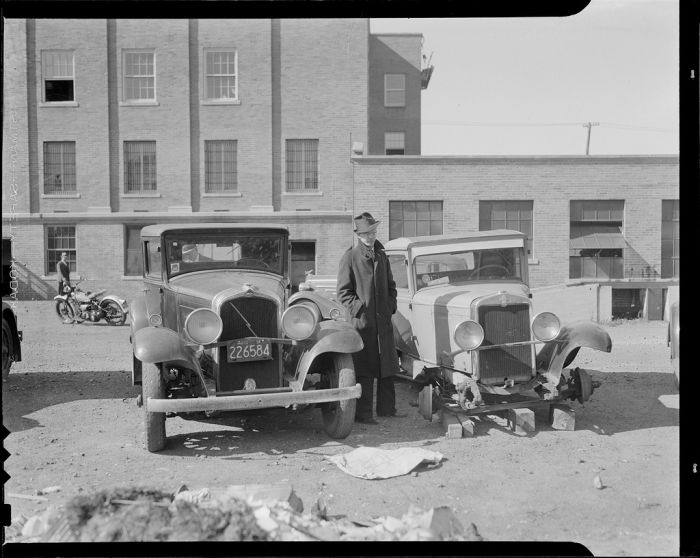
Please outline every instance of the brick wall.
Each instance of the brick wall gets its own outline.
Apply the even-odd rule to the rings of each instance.
[[[369,100],[370,122],[368,155],[381,155],[385,154],[384,136],[385,132],[405,132],[405,155],[419,155],[421,151],[421,47],[422,35],[410,34],[406,35],[370,35],[370,77]],[[406,107],[384,107],[384,77],[385,73],[406,74]]]
[[[372,157],[355,159],[355,205],[357,212],[370,207],[374,216],[384,221],[385,227],[379,231],[380,241],[388,238],[389,200],[443,200],[443,228],[445,234],[474,231],[479,229],[479,200],[533,200],[533,262],[530,266],[530,280],[533,287],[564,283],[569,279],[569,225],[570,199],[625,199],[625,237],[631,247],[647,265],[660,273],[661,199],[676,199],[678,195],[678,158],[658,156],[612,157],[528,157],[454,158],[436,157],[406,158]]]

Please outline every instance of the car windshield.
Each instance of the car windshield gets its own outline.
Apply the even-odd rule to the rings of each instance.
[[[210,269],[237,269],[262,270],[282,275],[285,245],[284,237],[280,235],[255,235],[226,232],[205,234],[199,233],[184,233],[167,236],[165,241],[168,273],[170,277],[189,272]]]
[[[432,286],[488,280],[513,280],[522,281],[522,248],[500,248],[493,249],[461,251],[417,256],[414,260],[414,266],[416,290]]]

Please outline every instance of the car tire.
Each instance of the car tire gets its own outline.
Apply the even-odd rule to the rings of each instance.
[[[13,337],[11,328],[7,321],[3,317],[2,324],[2,376],[3,380],[8,378],[12,362],[11,356],[13,353]]]
[[[145,447],[150,452],[157,452],[161,450],[165,447],[166,438],[165,423],[165,413],[148,412],[148,398],[165,398],[166,393],[165,384],[161,372],[161,365],[157,364],[148,364],[143,367],[142,388],[145,430]]]
[[[68,302],[64,300],[58,300],[55,304],[55,310],[58,317],[62,323],[67,324],[73,323],[76,319],[75,310],[73,306]]]
[[[331,438],[340,439],[347,437],[350,433],[354,424],[356,404],[356,398],[326,403],[322,408],[322,413],[325,431]],[[356,383],[355,371],[351,354],[335,354],[332,358],[332,367],[327,372],[329,388],[353,387]]]

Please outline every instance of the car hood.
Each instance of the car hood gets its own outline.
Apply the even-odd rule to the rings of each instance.
[[[504,292],[511,295],[528,297],[529,291],[528,287],[521,283],[505,282],[436,286],[423,289],[414,295],[412,301],[413,305],[446,308],[450,312],[460,313],[467,317],[470,306],[475,299]]]
[[[281,302],[284,296],[283,280],[280,276],[263,272],[243,272],[239,270],[207,270],[177,276],[170,281],[170,286],[174,291],[183,296],[210,300],[228,290],[226,296],[233,296],[239,292],[246,292],[249,286],[253,289],[252,293],[272,297]]]

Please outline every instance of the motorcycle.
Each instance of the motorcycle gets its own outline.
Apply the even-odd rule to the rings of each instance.
[[[100,290],[95,292],[84,291],[78,287],[80,280],[72,287],[64,286],[64,294],[54,296],[56,314],[63,323],[70,323],[87,321],[97,322],[103,319],[110,325],[119,326],[125,323],[128,310],[128,305],[125,299],[112,295],[103,296],[106,290]]]

